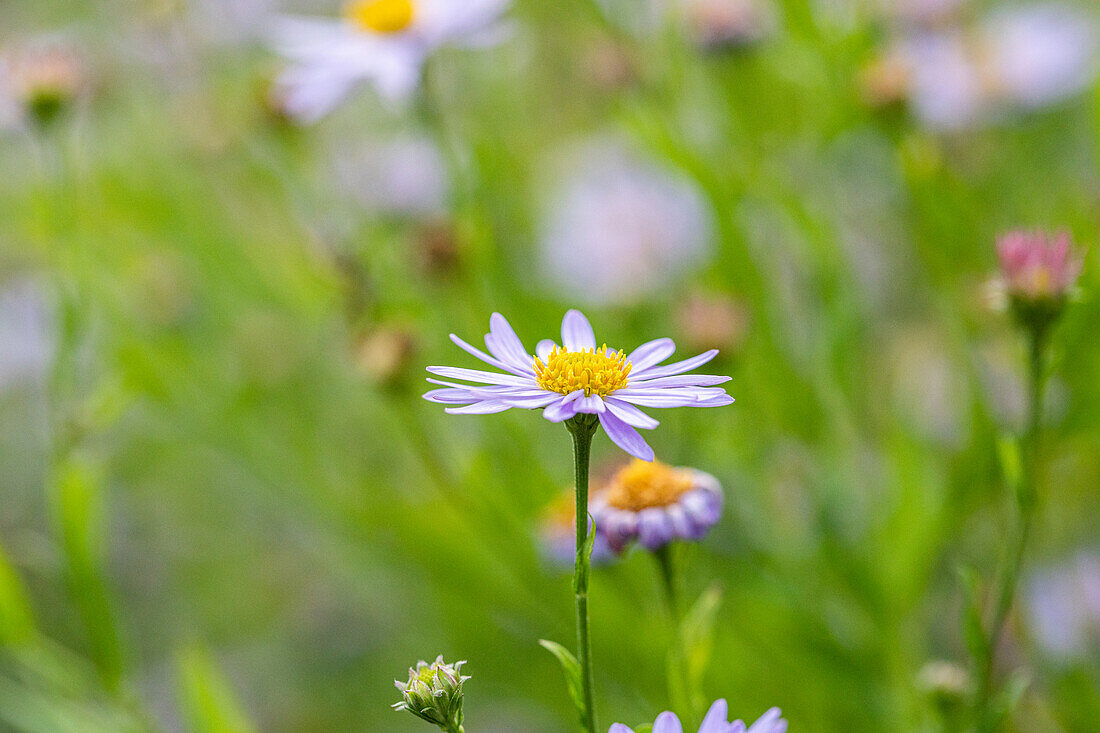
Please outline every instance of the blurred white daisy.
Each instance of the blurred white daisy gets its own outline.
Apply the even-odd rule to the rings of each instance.
[[[398,216],[421,216],[437,214],[444,211],[448,189],[448,180],[446,166],[439,148],[431,139],[424,136],[404,135],[388,139],[370,140],[358,146],[342,144],[333,159],[339,188],[369,212]]]
[[[293,63],[277,81],[278,94],[287,113],[302,122],[313,122],[327,114],[361,83],[370,83],[385,99],[398,100],[408,97],[417,87],[425,61],[433,52],[445,45],[476,47],[488,45],[500,39],[505,28],[499,18],[511,0],[353,0],[345,5],[342,19],[281,15],[273,25],[271,36],[275,49]]]
[[[617,142],[599,141],[587,143],[566,158],[564,175],[556,193],[551,197],[540,227],[540,270],[550,286],[563,296],[593,305],[624,304],[648,297],[705,262],[711,250],[712,220],[706,200],[693,182],[660,165],[640,158]]]

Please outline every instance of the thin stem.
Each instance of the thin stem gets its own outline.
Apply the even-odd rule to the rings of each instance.
[[[1004,570],[988,637],[988,653],[980,670],[978,710],[979,730],[992,731],[996,726],[991,704],[994,689],[993,678],[998,648],[1013,605],[1033,522],[1034,510],[1037,499],[1038,469],[1041,438],[1041,426],[1045,377],[1044,360],[1047,330],[1045,326],[1036,326],[1031,330],[1029,344],[1029,411],[1027,428],[1022,441],[1022,472],[1016,493],[1017,525],[1010,556]]]
[[[672,543],[668,543],[655,550],[653,554],[659,567],[669,613],[674,622],[678,622],[679,616],[679,597]]]
[[[588,605],[589,556],[586,551],[589,528],[588,498],[590,454],[591,443],[598,424],[585,414],[566,422],[572,438],[575,469],[576,553],[574,577],[575,610],[578,653],[578,661],[581,668],[584,707],[583,716],[584,729],[589,733],[597,733],[594,701],[593,668],[590,643]]]

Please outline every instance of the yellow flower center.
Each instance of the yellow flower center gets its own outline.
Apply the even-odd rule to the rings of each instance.
[[[422,682],[430,685],[434,682],[436,675],[436,671],[434,666],[424,666],[416,674],[416,679]]]
[[[675,468],[657,461],[649,462],[634,459],[631,463],[616,473],[610,481],[606,489],[607,502],[611,507],[636,512],[648,508],[668,506],[674,503],[693,486],[693,481],[690,472]]]
[[[555,346],[545,363],[537,357],[533,364],[538,384],[542,389],[566,395],[581,389],[586,397],[594,394],[603,397],[627,386],[631,366],[622,351],[610,351],[606,344],[594,351],[586,349],[579,352],[571,352]]]
[[[415,12],[413,0],[354,0],[345,6],[345,17],[362,30],[385,34],[397,33],[405,29],[412,23]]]

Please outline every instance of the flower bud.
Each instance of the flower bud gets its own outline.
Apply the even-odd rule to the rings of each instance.
[[[432,664],[420,660],[415,668],[410,668],[408,682],[395,681],[395,686],[402,694],[402,700],[392,706],[396,711],[408,711],[425,721],[438,726],[449,733],[461,733],[463,718],[463,684],[470,677],[461,675],[460,670],[465,660],[452,665],[445,663],[441,654]]]
[[[971,678],[966,670],[951,662],[938,660],[929,662],[918,672],[917,685],[945,721],[953,720],[959,716],[965,708],[971,692]]]
[[[14,98],[21,105],[25,119],[39,127],[47,127],[68,109],[80,93],[85,84],[86,73],[82,58],[72,49],[59,44],[29,46],[12,58],[0,72],[5,72]]]
[[[1082,257],[1075,251],[1069,233],[1053,235],[1041,232],[1014,231],[1000,237],[997,244],[1002,288],[1017,318],[1025,326],[1038,329],[1046,326],[1060,314],[1069,293],[1082,269]]]

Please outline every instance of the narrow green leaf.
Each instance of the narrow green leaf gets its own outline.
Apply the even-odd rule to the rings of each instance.
[[[0,645],[21,643],[32,637],[35,629],[32,610],[24,586],[15,569],[8,560],[2,546],[0,546]]]
[[[569,693],[573,701],[582,724],[587,719],[587,711],[584,699],[582,677],[580,665],[575,656],[567,649],[558,643],[544,639],[539,641],[540,645],[554,655],[558,660],[564,672]]]
[[[574,592],[579,593],[583,588],[587,588],[591,565],[591,556],[593,551],[595,538],[595,532],[593,528],[588,533],[582,549],[582,553],[584,558],[583,568],[580,573],[575,574],[574,581]]]
[[[105,538],[103,526],[103,499],[100,477],[90,465],[74,459],[66,461],[58,468],[53,488],[55,521],[58,529],[71,595],[85,626],[91,656],[99,670],[105,685],[110,689],[117,689],[122,676],[122,655],[119,637],[112,611],[103,565]]]
[[[982,619],[980,588],[980,576],[974,568],[966,566],[960,566],[957,570],[964,596],[964,603],[962,611],[963,617],[962,621],[965,641],[970,654],[977,664],[977,669],[982,669],[990,653],[989,643],[986,636]]]
[[[207,652],[196,647],[181,653],[178,663],[182,706],[189,723],[188,729],[194,733],[250,733],[256,730],[239,704],[231,687]]]
[[[703,692],[703,681],[712,658],[714,642],[714,633],[719,611],[724,595],[723,589],[717,584],[713,584],[704,591],[682,620],[679,633],[683,661],[682,665],[686,699],[693,719],[700,718],[708,702]]]

